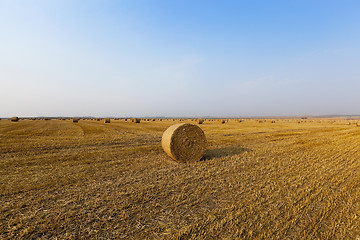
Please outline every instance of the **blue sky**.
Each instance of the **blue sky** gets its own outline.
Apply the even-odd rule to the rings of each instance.
[[[86,1],[66,0],[50,1],[0,0],[0,117],[23,116],[79,116],[83,115],[104,116],[285,116],[335,114],[360,114],[360,1],[295,1],[211,1],[183,0],[179,1],[151,0]]]

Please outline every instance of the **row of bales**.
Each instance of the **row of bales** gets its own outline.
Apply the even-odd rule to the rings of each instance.
[[[228,119],[206,118],[106,118],[84,117],[72,117],[74,118],[66,117],[28,117],[26,118],[12,117],[8,119],[12,122],[17,122],[21,120],[43,120],[47,121],[52,120],[72,120],[73,123],[77,123],[81,120],[102,121],[105,123],[110,123],[114,120],[115,121],[127,121],[135,123],[145,122],[166,121],[178,121],[182,122],[187,121],[192,121],[199,125],[206,123],[217,122],[223,124],[230,122],[237,122],[241,123],[247,121],[261,123],[271,123],[273,124],[278,122],[297,123],[299,124],[304,123],[318,123],[322,124],[326,123],[329,124],[346,125],[350,125],[360,127],[360,122],[355,119],[348,120],[344,119],[310,119],[296,118],[288,119],[290,118],[268,119],[258,119],[252,118],[240,119],[232,118]]]

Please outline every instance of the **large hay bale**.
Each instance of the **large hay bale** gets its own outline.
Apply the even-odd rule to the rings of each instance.
[[[206,138],[204,133],[201,128],[196,125],[187,123],[181,123],[170,126],[163,134],[162,139],[162,146],[164,150],[170,157],[176,161],[181,162],[194,162],[200,160],[203,156],[205,152],[206,148]]]
[[[141,121],[141,119],[139,118],[135,118],[134,121],[136,123],[140,123]]]
[[[75,117],[72,119],[73,123],[78,123],[80,119],[80,118]]]
[[[111,122],[110,118],[105,118],[104,122],[106,123],[110,123]]]
[[[12,117],[9,119],[13,122],[18,122],[19,120],[19,118],[17,117]]]

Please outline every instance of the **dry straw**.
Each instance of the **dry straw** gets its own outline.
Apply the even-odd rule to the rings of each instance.
[[[12,117],[10,120],[13,122],[18,122],[19,120],[19,118],[17,117]]]
[[[104,122],[106,123],[110,123],[110,121],[111,123],[110,118],[105,118]]]
[[[163,134],[162,139],[162,146],[164,150],[170,157],[176,161],[181,162],[194,162],[200,160],[203,156],[205,152],[206,148],[206,138],[204,133],[201,128],[196,125],[187,123],[181,123],[170,126]]]

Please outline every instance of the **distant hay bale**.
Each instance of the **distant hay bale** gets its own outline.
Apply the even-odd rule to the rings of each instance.
[[[170,157],[176,161],[181,162],[194,162],[200,160],[203,156],[205,152],[206,148],[206,138],[204,133],[201,128],[196,125],[187,123],[181,123],[170,126],[163,134],[162,139],[162,148]]]
[[[19,120],[19,118],[17,117],[12,117],[9,119],[13,122],[18,122]]]
[[[44,120],[49,121],[47,120],[52,120],[48,117],[45,117]]]
[[[197,121],[197,124],[203,124],[204,120],[205,119],[197,119],[196,123]]]
[[[100,118],[96,118],[96,121],[100,121],[101,119]]]
[[[72,119],[73,123],[78,123],[80,119],[81,118],[75,117]]]
[[[152,121],[155,121],[155,119],[152,119]]]
[[[223,124],[225,123],[225,120],[221,119],[218,121]]]
[[[276,123],[276,121],[274,120],[272,120],[271,123]]]
[[[110,118],[105,118],[104,121],[106,123],[110,123],[111,122]]]
[[[141,119],[139,118],[135,118],[134,121],[136,123],[140,123],[141,121]]]

